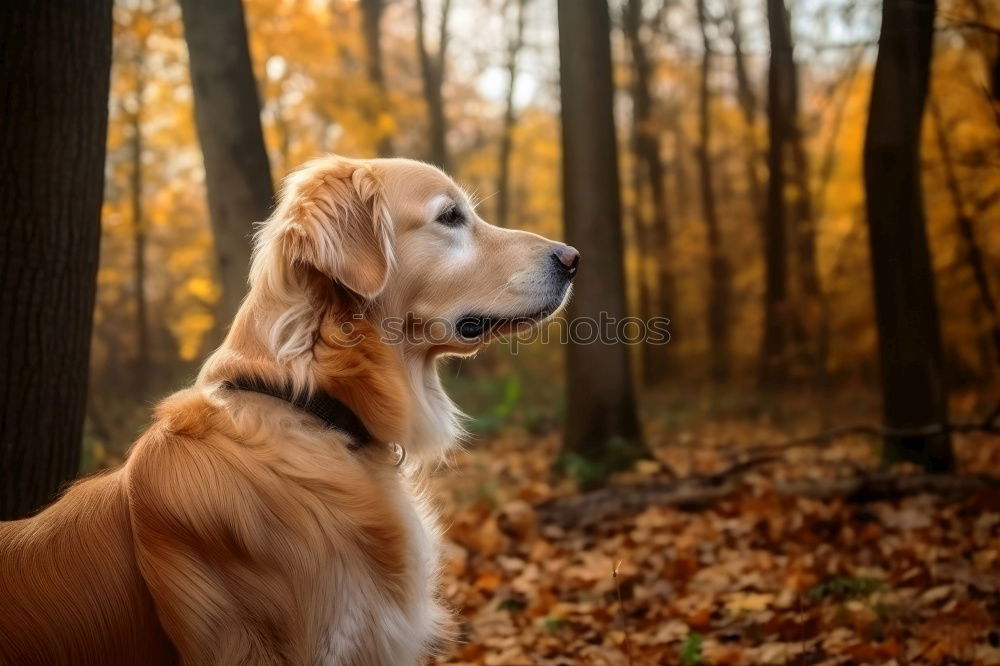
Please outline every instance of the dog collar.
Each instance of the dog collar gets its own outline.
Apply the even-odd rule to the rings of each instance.
[[[222,387],[228,390],[260,393],[283,401],[321,420],[327,428],[343,431],[351,437],[353,441],[347,446],[351,450],[357,450],[369,443],[374,439],[358,415],[342,402],[322,391],[309,395],[302,395],[295,392],[287,385],[283,387],[253,377],[239,377],[222,382]]]

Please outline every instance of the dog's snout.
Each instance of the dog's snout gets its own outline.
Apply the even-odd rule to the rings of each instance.
[[[561,245],[553,251],[553,259],[560,270],[565,273],[568,277],[572,278],[577,271],[580,255],[579,251],[574,247],[567,245]]]

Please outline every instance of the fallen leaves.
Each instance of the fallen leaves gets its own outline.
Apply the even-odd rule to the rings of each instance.
[[[435,482],[448,528],[444,567],[446,600],[459,614],[461,640],[438,659],[441,664],[551,665],[600,664],[722,664],[744,666],[763,664],[1000,664],[1000,504],[981,493],[956,502],[930,494],[861,503],[781,495],[775,489],[776,480],[824,478],[830,467],[801,460],[748,474],[736,490],[698,512],[657,506],[587,527],[561,527],[539,521],[537,503],[573,491],[569,485],[548,486],[548,469],[558,447],[555,437],[506,436],[465,454]],[[711,450],[700,446],[692,464],[711,474]],[[970,455],[984,445],[975,438],[961,441],[960,451]],[[845,445],[857,459],[864,459],[849,440]],[[829,450],[835,460],[847,456],[842,449]],[[679,459],[680,454],[668,449],[662,455]]]
[[[750,611],[764,611],[774,602],[776,595],[772,594],[750,593],[736,593],[727,596],[724,601],[726,609],[733,614]]]

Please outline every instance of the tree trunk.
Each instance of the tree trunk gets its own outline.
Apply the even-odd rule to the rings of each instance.
[[[634,198],[630,211],[632,238],[628,239],[628,233],[624,234],[625,246],[628,247],[630,241],[637,255],[637,269],[633,279],[626,274],[626,287],[630,284],[629,279],[635,280],[637,302],[636,315],[644,321],[651,319],[656,308],[655,295],[652,288],[654,281],[651,277],[651,265],[655,264],[656,258],[654,254],[649,225],[646,219],[648,184],[642,162],[633,154],[631,165],[631,179]],[[650,386],[657,384],[662,378],[662,366],[655,346],[648,344],[644,341],[640,350],[640,372],[643,385]],[[638,129],[634,121],[631,127],[632,133],[631,140],[634,152]]]
[[[445,75],[448,18],[450,11],[451,0],[443,0],[439,28],[439,40],[437,53],[432,56],[427,47],[424,27],[425,19],[423,0],[417,0],[415,5],[417,24],[417,44],[422,76],[424,95],[428,113],[430,153],[428,160],[447,172],[450,166],[446,139],[446,121],[442,91]]]
[[[765,227],[763,198],[758,169],[759,153],[755,131],[757,105],[756,96],[750,83],[746,67],[743,48],[741,23],[738,6],[731,0],[729,8],[731,27],[731,37],[737,86],[737,98],[744,121],[745,131],[747,176],[751,201],[755,217],[763,232]]]
[[[920,141],[933,39],[935,0],[884,0],[880,44],[874,75],[864,149],[864,178],[882,382],[884,422],[888,428],[934,428],[948,423],[948,413],[943,352],[931,259],[926,233],[920,177]],[[887,460],[909,460],[939,472],[955,467],[949,434],[944,429],[923,436],[887,437],[884,453]]]
[[[524,17],[526,0],[516,0],[516,18],[514,35],[508,46],[508,85],[506,96],[499,151],[497,191],[497,218],[495,222],[498,226],[504,227],[508,226],[510,195],[510,163],[513,146],[513,130],[516,122],[514,102],[514,97],[517,75],[517,59],[523,45]]]
[[[631,223],[634,234],[632,242],[637,254],[638,266],[634,278],[637,289],[636,296],[638,300],[637,316],[644,321],[649,321],[653,316],[656,305],[652,287],[654,282],[650,275],[650,264],[655,265],[656,259],[649,226],[646,219],[647,182],[640,161],[634,156],[632,163],[632,181],[634,200],[631,209]],[[644,341],[640,350],[640,366],[642,383],[646,386],[657,385],[663,378],[663,371],[658,346],[648,344]],[[634,149],[636,141],[637,126],[632,122],[632,144]]]
[[[614,92],[612,78],[610,44],[610,21],[606,0],[558,0],[563,168],[564,215],[567,239],[580,250],[585,265],[577,280],[574,298],[570,306],[570,326],[575,338],[585,338],[590,329],[597,331],[609,317],[619,321],[626,315],[618,160],[612,104]],[[645,453],[638,422],[627,348],[622,344],[611,344],[577,339],[567,347],[567,412],[564,451],[605,471],[625,467]],[[583,481],[595,484],[598,473]]]
[[[219,324],[227,327],[238,308],[246,291],[253,224],[267,219],[273,203],[274,193],[260,121],[260,102],[251,63],[242,4],[240,0],[181,0],[185,33],[189,53],[197,131],[204,158],[206,184],[222,293],[219,309]]]
[[[133,61],[136,79],[135,98],[135,109],[131,115],[132,137],[131,204],[133,240],[133,261],[134,265],[133,282],[135,309],[136,352],[133,370],[134,389],[139,397],[145,395],[150,369],[150,347],[146,292],[146,244],[147,238],[143,207],[143,178],[142,163],[143,143],[142,122],[143,100],[145,85],[145,36],[137,36],[139,42]]]
[[[798,120],[797,109],[793,116],[791,145],[796,196],[794,212],[799,277],[806,307],[814,311],[821,296],[821,292],[817,261],[815,216],[813,210],[810,176],[811,170],[807,151]],[[808,329],[816,325],[814,318],[808,317],[806,323]]]
[[[16,0],[5,4],[0,25],[0,59],[4,121],[0,126],[0,173],[4,173],[4,186],[0,191],[0,216],[6,228],[0,250],[0,376],[0,519],[20,518],[52,500],[62,485],[78,473],[88,380],[88,363],[98,263],[108,108],[112,21],[110,0],[39,2]]]
[[[710,372],[713,379],[721,380],[727,377],[729,372],[729,357],[727,329],[729,304],[729,267],[723,250],[715,199],[710,151],[711,126],[710,113],[711,92],[709,88],[712,48],[707,29],[707,18],[704,0],[697,0],[698,19],[703,45],[703,58],[699,90],[699,143],[697,151],[701,185],[702,208],[706,226],[709,261],[708,330],[710,346]]]
[[[980,303],[990,318],[991,339],[996,360],[1000,362],[1000,313],[991,288],[982,250],[979,243],[973,218],[967,213],[965,201],[946,134],[945,124],[938,104],[932,101],[930,106],[934,123],[935,133],[945,174],[945,180],[955,211],[956,225],[966,247],[966,256],[980,299]]]
[[[137,113],[133,122],[133,156],[131,182],[131,188],[133,236],[133,261],[134,265],[133,284],[135,310],[136,352],[134,369],[134,387],[138,395],[144,395],[150,370],[150,347],[146,291],[146,250],[147,238],[142,201],[142,132],[139,125]]]
[[[672,237],[666,188],[666,176],[662,158],[659,136],[654,128],[653,105],[651,93],[652,66],[640,33],[642,22],[642,0],[629,0],[623,15],[623,25],[631,53],[633,68],[632,94],[633,102],[633,145],[639,173],[644,175],[649,187],[653,213],[651,231],[648,235],[648,244],[644,243],[641,251],[652,258],[657,271],[656,288],[658,299],[656,316],[669,316],[675,303],[675,282],[670,266],[672,247]],[[644,380],[648,384],[656,384],[665,378],[669,358],[666,345],[647,345],[643,349]]]
[[[764,327],[762,343],[761,383],[766,386],[776,386],[784,380],[786,372],[786,339],[788,331],[786,210],[784,196],[786,181],[784,153],[792,132],[794,120],[794,70],[788,67],[792,63],[790,34],[783,0],[767,0],[767,14],[770,36],[771,53],[768,76],[768,121],[769,139],[768,158],[769,178],[767,196],[767,213],[765,219],[765,270]]]
[[[378,97],[375,121],[377,125],[381,116],[388,113],[381,47],[381,20],[385,0],[361,0],[362,22],[367,54],[367,68],[369,80],[376,89]],[[379,137],[377,141],[377,150],[380,157],[387,157],[392,156],[393,152],[391,135],[383,134],[379,125]]]
[[[691,206],[691,197],[690,178],[687,168],[686,160],[691,151],[691,147],[687,144],[687,135],[682,123],[682,114],[680,109],[674,109],[668,116],[668,128],[673,140],[673,160],[671,164],[671,169],[674,175],[675,207],[677,218],[686,219]]]
[[[795,197],[792,209],[799,298],[793,310],[795,314],[794,327],[795,337],[795,357],[808,361],[813,365],[816,380],[821,384],[825,383],[825,360],[818,359],[818,339],[827,335],[818,329],[823,326],[822,307],[823,295],[820,283],[817,259],[816,218],[813,205],[810,163],[800,116],[800,96],[799,73],[794,57],[794,45],[791,29],[791,18],[783,0],[778,0],[775,10],[781,48],[772,55],[782,61],[780,71],[785,74],[789,85],[787,114],[788,142],[792,164],[791,171]],[[816,331],[817,341],[811,338],[811,331]]]

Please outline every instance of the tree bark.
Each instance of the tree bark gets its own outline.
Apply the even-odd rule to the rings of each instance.
[[[98,262],[108,108],[112,22],[110,0],[36,2],[17,0],[5,3],[0,22],[0,62],[3,108],[0,126],[0,168],[5,184],[0,191],[0,216],[6,228],[0,250],[0,388],[0,519],[21,518],[53,499],[62,485],[78,473],[88,380],[88,365]]]
[[[446,139],[447,125],[444,108],[443,93],[448,35],[447,27],[450,10],[451,0],[443,0],[439,28],[438,52],[432,56],[427,47],[425,33],[425,18],[423,0],[416,0],[415,6],[417,25],[417,46],[422,76],[424,95],[428,113],[430,150],[429,161],[448,172],[450,166]]]
[[[222,295],[219,306],[219,325],[227,326],[238,309],[246,290],[253,224],[267,219],[273,203],[274,193],[260,121],[260,102],[251,63],[242,4],[240,0],[181,0],[185,33],[189,54],[197,131],[204,158],[206,184]]]
[[[647,244],[643,242],[642,253],[651,257],[656,268],[656,286],[657,301],[653,315],[668,316],[675,304],[675,282],[670,266],[672,238],[666,187],[666,176],[659,137],[654,127],[653,104],[651,92],[652,64],[640,35],[642,20],[642,0],[629,0],[623,13],[623,27],[632,56],[633,146],[639,176],[647,180],[652,201],[652,223]],[[665,378],[669,358],[666,345],[647,345],[643,349],[644,382],[648,384],[657,384]]]
[[[143,169],[142,164],[143,144],[142,117],[145,86],[145,35],[137,36],[138,43],[132,62],[136,78],[135,97],[135,110],[131,113],[130,122],[132,130],[132,160],[130,177],[133,242],[133,285],[135,309],[136,352],[133,369],[134,388],[139,397],[145,394],[150,368],[150,347],[146,292],[146,251],[147,237],[143,206]]]
[[[710,153],[711,125],[710,111],[711,93],[709,86],[712,56],[712,47],[707,30],[707,18],[704,0],[697,0],[698,21],[703,45],[703,57],[699,90],[699,142],[697,153],[701,185],[702,208],[706,227],[709,257],[709,290],[707,319],[710,348],[710,372],[713,379],[720,381],[729,375],[729,354],[727,329],[729,305],[729,266],[723,249],[716,206]]]
[[[649,321],[653,315],[655,306],[653,288],[653,281],[650,276],[650,264],[656,261],[651,250],[653,245],[650,239],[650,230],[646,218],[648,187],[639,159],[633,159],[631,174],[634,198],[630,213],[633,236],[631,240],[638,256],[638,265],[634,280],[637,290],[638,307],[636,315],[645,321]],[[641,378],[644,385],[649,386],[657,384],[662,378],[661,364],[657,358],[656,347],[644,342],[640,352],[640,360]],[[632,141],[634,147],[636,127],[634,123]],[[624,245],[628,246],[628,238],[626,233]],[[630,284],[627,276],[626,285]]]
[[[735,73],[737,82],[737,98],[745,126],[745,131],[747,176],[751,201],[755,217],[763,232],[764,226],[764,205],[758,169],[759,155],[755,130],[756,124],[757,101],[747,73],[743,48],[742,31],[738,5],[734,1],[730,0],[729,9]]]
[[[922,119],[927,93],[935,11],[935,0],[884,0],[880,44],[874,75],[864,149],[864,176],[881,372],[884,422],[890,428],[914,428],[947,424],[948,412],[943,353],[931,258],[927,240],[920,177],[920,146]],[[886,438],[884,453],[887,460],[910,460],[934,471],[949,471],[955,464],[949,435],[943,429],[940,434]]]
[[[792,208],[795,251],[797,262],[797,283],[799,287],[799,297],[794,308],[795,318],[791,322],[795,336],[795,357],[813,364],[816,381],[825,384],[825,359],[820,359],[818,353],[823,344],[818,340],[828,334],[820,329],[824,324],[822,313],[824,295],[820,284],[817,257],[816,220],[813,202],[810,162],[800,115],[800,94],[799,71],[794,56],[794,43],[791,30],[791,18],[784,0],[778,0],[775,14],[782,48],[772,56],[782,60],[781,71],[786,72],[789,86],[787,114],[788,144],[792,166],[791,172],[795,195]],[[816,331],[816,340],[811,337],[811,331]]]
[[[361,0],[362,24],[367,54],[367,70],[369,80],[375,88],[378,96],[378,100],[376,110],[376,123],[379,116],[388,112],[381,46],[381,21],[385,0]],[[377,143],[377,150],[380,157],[389,157],[393,155],[392,140],[391,135],[384,135],[380,133]]]
[[[670,169],[674,175],[675,204],[677,217],[685,220],[691,206],[691,195],[690,178],[686,162],[688,155],[692,152],[692,148],[688,145],[686,132],[682,124],[682,114],[680,108],[675,108],[668,115],[668,129],[673,139],[673,159],[670,165]]]
[[[778,385],[784,380],[786,372],[786,347],[788,328],[786,210],[784,196],[786,181],[784,153],[791,134],[794,121],[794,70],[788,66],[792,64],[790,34],[783,0],[767,0],[767,14],[770,36],[771,53],[768,76],[768,125],[769,137],[768,160],[769,175],[764,235],[765,257],[764,331],[762,340],[761,384],[770,387]]]
[[[791,146],[796,197],[794,209],[794,215],[796,235],[796,251],[802,292],[806,307],[814,311],[822,295],[817,264],[816,231],[815,217],[813,209],[810,175],[811,170],[808,154],[799,124],[797,105],[793,117]],[[815,319],[810,317],[805,323],[809,329],[816,324]]]
[[[580,250],[585,265],[577,279],[574,298],[570,306],[569,324],[577,339],[586,337],[589,329],[598,330],[609,317],[620,320],[626,315],[618,160],[612,104],[614,92],[612,78],[608,7],[605,0],[558,0],[563,168],[564,215],[567,239]],[[567,412],[564,451],[608,470],[625,467],[645,453],[636,412],[634,393],[627,349],[623,344],[586,343],[578,339],[567,347]]]
[[[497,214],[496,225],[503,227],[508,226],[510,195],[510,164],[513,147],[513,131],[516,121],[514,97],[517,75],[517,60],[523,44],[524,19],[526,0],[516,0],[516,14],[514,34],[508,45],[508,60],[507,64],[508,82],[505,103],[505,110],[502,123],[498,162],[497,201]]]

